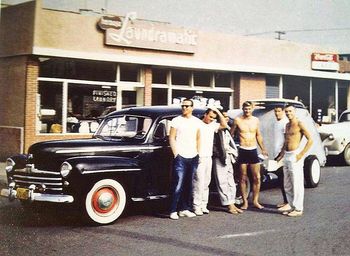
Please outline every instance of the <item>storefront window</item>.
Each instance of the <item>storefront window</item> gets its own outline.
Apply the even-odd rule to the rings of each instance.
[[[39,85],[36,103],[37,118],[36,119],[36,129],[38,133],[62,133],[62,92],[63,90],[62,83],[57,82],[53,82],[39,81]]]
[[[112,107],[116,105],[116,101],[117,95],[116,87],[106,86],[93,85],[75,84],[69,84],[68,87],[67,119],[67,132],[80,133],[91,133],[95,131],[98,125],[99,117],[101,117],[107,108]]]
[[[349,96],[349,85],[350,87],[349,81],[339,81],[338,84],[338,116],[339,118],[340,114],[348,108],[348,104],[347,100]]]
[[[220,101],[220,104],[222,108],[226,110],[230,108],[230,99],[231,93],[225,92],[202,91],[180,90],[173,90],[173,101],[175,102],[174,98],[175,100],[176,98],[179,102],[186,98],[189,98],[197,101],[197,104],[202,106],[205,107],[209,104],[214,104],[215,101]]]
[[[40,72],[39,76],[42,77],[58,78],[71,79],[86,80],[99,81],[114,82],[116,79],[116,63],[98,61],[76,60],[69,59],[49,58],[39,58],[40,64]]]
[[[209,99],[207,100],[213,99],[216,101],[220,101],[220,105],[222,106],[223,110],[228,110],[230,107],[230,97],[231,93],[224,92],[220,92],[204,91],[202,95],[202,97]]]
[[[312,116],[316,121],[326,123],[334,122],[335,118],[335,80],[323,79],[312,79]]]
[[[140,69],[139,67],[135,65],[131,65],[123,64],[124,65],[120,65],[120,81],[133,82],[139,82],[140,80]]]
[[[230,88],[231,86],[231,73],[227,73],[219,72],[217,73],[215,73],[215,86],[218,87],[226,87]]]
[[[266,76],[266,98],[279,98],[279,83],[280,77],[278,76],[268,76],[270,75]]]
[[[159,88],[152,88],[152,105],[166,105],[168,104],[168,100],[167,89]]]
[[[175,85],[188,85],[190,84],[190,80],[191,72],[186,70],[172,70],[172,84]]]
[[[291,76],[283,76],[283,98],[296,100],[300,101],[306,106],[309,108],[310,100],[310,78]]]
[[[123,105],[122,103],[122,108],[134,107],[137,106],[137,92],[135,91],[123,91],[122,94],[122,99]]]
[[[162,69],[152,68],[152,84],[167,84],[167,76],[168,70],[164,69]]]
[[[211,83],[212,72],[198,71],[194,71],[193,73],[194,81],[194,85],[197,86],[205,86],[210,87]]]

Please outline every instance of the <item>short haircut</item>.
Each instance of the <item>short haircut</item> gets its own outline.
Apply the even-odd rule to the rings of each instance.
[[[211,112],[215,113],[216,114],[217,114],[216,111],[212,110],[211,108],[207,108],[207,111],[206,109],[205,114],[209,114]]]
[[[286,105],[285,108],[291,107],[295,108],[295,106],[294,105],[289,103],[289,104]]]
[[[282,104],[276,104],[274,107],[274,109],[279,108],[281,108],[283,111],[286,107],[286,105],[281,103]]]
[[[243,101],[242,108],[251,106],[252,107],[253,107],[253,103],[250,101],[245,101],[244,103]]]
[[[182,102],[186,101],[190,101],[191,102],[191,106],[195,105],[194,104],[193,100],[191,99],[186,98],[186,100],[185,98]]]

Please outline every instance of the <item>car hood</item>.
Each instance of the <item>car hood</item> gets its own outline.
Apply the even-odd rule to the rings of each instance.
[[[61,140],[40,142],[32,145],[29,150],[29,153],[34,154],[39,152],[54,153],[62,154],[72,151],[86,153],[90,151],[110,151],[113,147],[117,150],[121,148],[127,148],[127,147],[135,144],[135,140],[130,141],[126,140],[124,141],[93,139],[77,139],[75,140]],[[141,143],[136,143],[136,145],[139,144]]]
[[[349,123],[342,122],[340,123],[328,124],[324,124],[318,128],[319,133],[324,134],[340,134],[344,133],[344,131],[350,127]]]
[[[77,140],[69,140],[47,141],[34,144],[30,147],[28,152],[31,156],[33,162],[36,166],[48,169],[57,169],[60,164],[68,158],[72,157],[87,156],[122,156],[133,157],[139,153],[141,149],[148,146],[142,144],[142,141],[134,141],[136,140],[128,141],[109,141],[98,139],[79,139]]]

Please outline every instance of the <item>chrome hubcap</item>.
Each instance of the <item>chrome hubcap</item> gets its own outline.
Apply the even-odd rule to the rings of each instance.
[[[113,202],[113,195],[112,195],[109,193],[104,193],[100,195],[98,199],[98,207],[103,210],[107,210],[112,204]]]

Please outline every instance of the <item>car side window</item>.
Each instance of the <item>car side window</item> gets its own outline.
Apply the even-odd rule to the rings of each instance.
[[[168,137],[169,135],[170,130],[170,126],[171,120],[173,117],[169,118],[166,118],[161,120],[158,124],[155,130],[154,135],[153,134],[154,139],[164,139]]]

